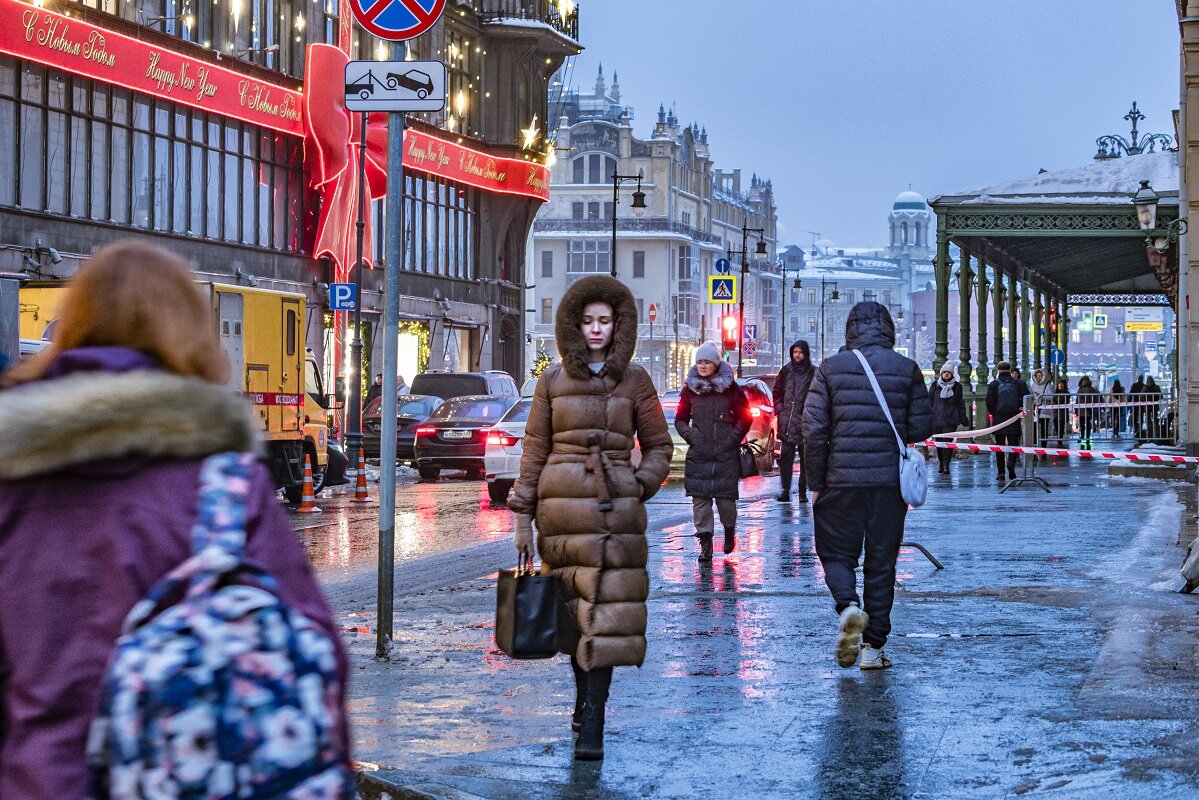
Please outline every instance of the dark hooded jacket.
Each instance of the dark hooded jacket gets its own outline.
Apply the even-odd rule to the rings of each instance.
[[[894,352],[895,328],[886,306],[867,300],[852,308],[846,323],[846,345],[837,354],[825,359],[818,368],[805,405],[803,429],[808,488],[820,492],[826,487],[859,487],[898,486],[899,445],[860,363],[850,349],[861,350],[876,376],[904,443],[924,441],[932,434],[932,414],[924,378],[917,363]]]
[[[562,642],[563,651],[575,655],[583,669],[641,664],[645,655],[648,587],[645,501],[654,495],[668,474],[673,445],[657,393],[645,369],[630,363],[636,347],[638,315],[634,297],[621,282],[606,276],[589,276],[574,283],[562,298],[556,317],[556,336],[561,362],[548,368],[538,379],[526,427],[519,477],[508,501],[512,511],[536,516],[539,554],[550,571],[561,579],[580,637]],[[586,304],[605,301],[614,309],[614,334],[603,369],[596,375],[589,369],[589,350],[579,327]],[[636,436],[642,457],[636,468],[630,459]]]
[[[693,366],[684,385],[676,415],[676,429],[689,446],[686,456],[684,487],[688,496],[716,497],[737,499],[740,477],[738,449],[751,425],[750,409],[745,393],[736,382],[732,367],[722,360],[712,378],[702,378]]]
[[[0,798],[83,798],[86,794],[85,744],[92,715],[98,704],[102,676],[127,613],[159,579],[190,555],[203,457],[223,451],[256,451],[263,445],[247,403],[227,388],[161,371],[147,355],[123,347],[94,347],[62,352],[50,366],[49,378],[0,392],[0,419],[6,433],[0,449]],[[275,577],[280,598],[324,627],[335,644],[344,690],[345,661],[334,622],[264,466],[255,468],[247,498],[245,559]]]
[[[815,367],[811,364],[809,343],[804,340],[798,340],[790,346],[788,363],[783,366],[776,379],[773,390],[773,402],[776,416],[778,439],[783,442],[794,444],[803,444],[802,422],[804,407],[815,372]],[[796,364],[792,358],[796,348],[803,352],[804,360],[801,364]]]

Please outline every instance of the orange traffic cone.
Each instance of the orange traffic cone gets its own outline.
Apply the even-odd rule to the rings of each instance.
[[[312,474],[312,468],[310,459],[306,455],[304,474],[302,485],[302,494],[301,501],[295,512],[301,514],[312,513],[320,513],[321,509],[315,505],[314,484]]]
[[[350,502],[359,503],[368,503],[374,501],[367,494],[365,462],[364,450],[359,448],[358,455],[356,475],[356,484],[355,495]]]

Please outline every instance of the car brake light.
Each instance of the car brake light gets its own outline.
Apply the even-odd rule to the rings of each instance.
[[[486,438],[489,445],[508,447],[514,446],[518,440],[511,436],[501,433],[492,433]]]
[[[415,434],[418,436],[428,436],[433,435],[436,431],[436,427],[427,426],[417,427]]]

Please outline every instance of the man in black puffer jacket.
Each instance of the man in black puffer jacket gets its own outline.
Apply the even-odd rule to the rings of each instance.
[[[790,347],[790,362],[782,367],[775,381],[773,392],[773,403],[777,420],[778,436],[781,446],[779,463],[781,492],[776,499],[780,502],[789,502],[795,456],[799,455],[800,469],[798,488],[798,502],[807,503],[806,471],[803,460],[803,442],[802,421],[804,406],[815,371],[810,361],[810,349],[806,340],[798,340]]]
[[[851,350],[860,350],[874,372],[901,437],[906,443],[923,441],[932,434],[932,411],[923,375],[915,362],[894,352],[895,328],[887,307],[868,300],[855,305],[846,321],[846,346],[819,366],[806,402],[803,425],[808,486],[813,492],[816,549],[840,618],[836,657],[841,667],[853,666],[861,652],[861,669],[881,669],[891,665],[882,649],[889,633],[897,559],[907,508],[899,489],[899,446],[862,366]],[[857,595],[855,570],[864,548],[864,608]]]

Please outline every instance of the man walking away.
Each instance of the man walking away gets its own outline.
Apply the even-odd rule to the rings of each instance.
[[[986,404],[992,424],[998,424],[1018,415],[1022,408],[1023,399],[1029,392],[1027,386],[1012,376],[1009,361],[1000,361],[997,366],[997,377],[988,386]],[[1021,422],[1017,418],[1009,425],[994,433],[995,444],[1017,446],[1021,443]],[[1008,479],[1015,479],[1016,455],[999,452],[996,454],[997,468],[997,480],[1003,480],[1005,476],[1005,460]]]
[[[907,509],[899,488],[899,453],[894,432],[853,349],[862,352],[875,375],[897,429],[905,442],[923,441],[933,433],[932,412],[924,378],[917,363],[894,352],[895,328],[886,306],[867,300],[853,307],[846,322],[846,345],[817,369],[804,410],[803,429],[808,486],[813,490],[816,550],[840,619],[835,656],[840,667],[852,667],[861,655],[860,669],[882,669],[892,665],[883,648],[889,635],[897,561]],[[856,569],[864,551],[864,606],[856,592]]]
[[[797,455],[800,461],[800,470],[798,488],[798,502],[807,503],[807,479],[803,451],[803,435],[802,422],[805,403],[815,370],[810,361],[810,348],[806,340],[798,340],[790,346],[790,360],[779,372],[772,392],[781,449],[779,461],[781,492],[776,499],[780,502],[789,502],[794,462]]]

